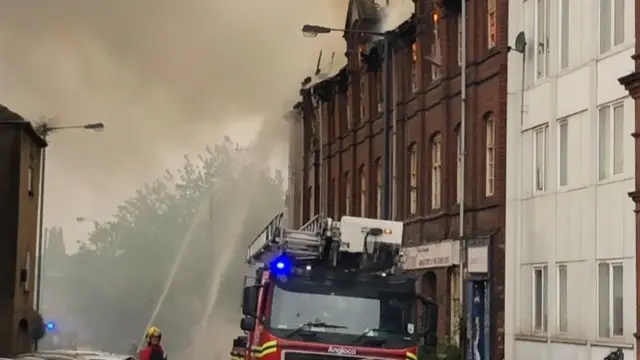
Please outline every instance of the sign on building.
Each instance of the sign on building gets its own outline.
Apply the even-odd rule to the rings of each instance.
[[[443,267],[448,267],[459,264],[460,250],[459,241],[447,240],[436,243],[432,243],[419,246],[402,248],[402,266],[404,270],[414,270]]]

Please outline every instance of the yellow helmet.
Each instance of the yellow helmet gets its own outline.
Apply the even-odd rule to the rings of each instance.
[[[154,326],[152,326],[148,328],[146,335],[147,340],[148,340],[152,337],[162,337],[162,333],[161,333],[160,329]]]

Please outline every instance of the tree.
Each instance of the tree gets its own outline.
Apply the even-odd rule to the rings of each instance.
[[[275,213],[283,209],[284,181],[281,174],[251,159],[251,152],[227,139],[222,143],[209,150],[195,161],[185,156],[185,165],[176,172],[167,171],[164,177],[144,186],[120,206],[112,219],[97,226],[79,252],[70,257],[68,281],[75,284],[67,297],[69,307],[74,308],[73,319],[65,319],[90,337],[83,340],[113,351],[127,351],[132,341],[140,338],[160,299],[177,259],[179,264],[154,323],[166,332],[165,343],[174,353],[192,347],[195,338],[205,329],[223,322],[232,323],[235,328],[239,318],[239,297],[246,269],[244,256],[246,245]],[[210,287],[217,287],[219,296],[213,296]],[[229,341],[237,334],[229,333]]]

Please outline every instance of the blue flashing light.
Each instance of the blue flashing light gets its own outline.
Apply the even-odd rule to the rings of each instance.
[[[271,262],[271,266],[270,267],[272,271],[273,272],[277,275],[284,275],[288,274],[291,270],[292,269],[292,265],[291,261],[288,257],[284,255],[280,255]]]
[[[47,321],[45,325],[47,330],[50,331],[55,330],[56,326],[56,324],[52,321]]]

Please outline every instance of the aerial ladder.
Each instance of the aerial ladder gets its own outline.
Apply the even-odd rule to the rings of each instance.
[[[338,221],[328,218],[314,217],[298,229],[289,229],[283,226],[284,213],[278,213],[248,246],[246,259],[249,264],[269,264],[282,255],[295,261],[296,265],[311,265],[311,264],[349,269],[366,269],[374,271],[386,271],[393,267],[399,259],[403,230],[403,222],[358,217],[344,216]]]

